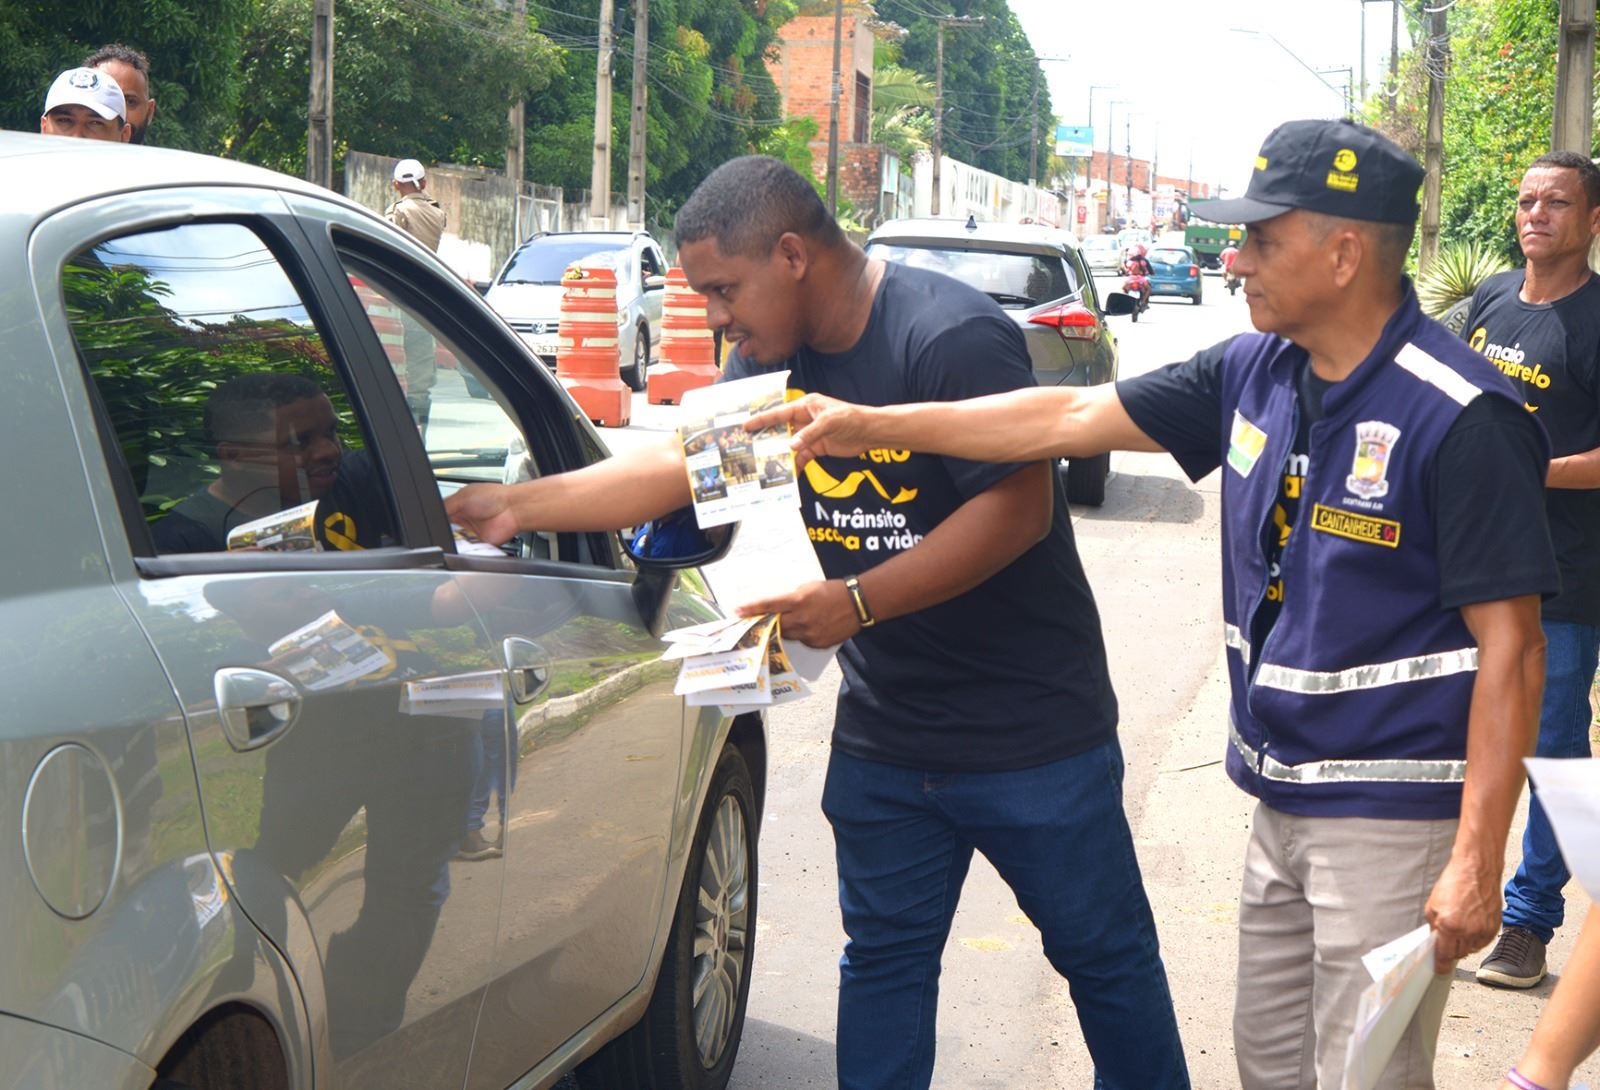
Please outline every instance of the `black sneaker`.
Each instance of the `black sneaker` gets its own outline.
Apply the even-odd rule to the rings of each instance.
[[[1536,986],[1546,975],[1545,945],[1530,930],[1515,926],[1506,926],[1490,954],[1475,971],[1477,981],[1488,985],[1509,988],[1526,989]]]

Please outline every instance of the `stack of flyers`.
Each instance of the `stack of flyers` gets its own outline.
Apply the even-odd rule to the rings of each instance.
[[[778,616],[769,614],[751,617],[722,619],[668,632],[663,638],[670,644],[663,659],[683,661],[674,692],[685,697],[690,707],[715,705],[728,714],[785,703],[809,695],[810,687],[795,670],[782,645]]]

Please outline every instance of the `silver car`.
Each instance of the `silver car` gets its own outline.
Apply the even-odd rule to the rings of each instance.
[[[660,341],[667,263],[658,244],[645,232],[565,232],[537,234],[518,246],[489,285],[485,298],[548,367],[555,368],[563,274],[569,265],[582,263],[608,265],[616,271],[620,376],[635,392],[646,389],[648,368]]]
[[[1112,292],[1103,303],[1074,238],[1069,233],[1039,225],[980,224],[971,219],[914,219],[890,221],[873,232],[865,246],[869,255],[947,274],[988,294],[1018,325],[1028,349],[1035,377],[1040,385],[1095,385],[1116,381],[1118,361],[1117,341],[1105,320],[1108,314],[1130,313],[1132,299]],[[1068,501],[1097,506],[1104,502],[1109,455],[1071,461],[1065,468]]]
[[[547,1088],[574,1069],[585,1087],[721,1088],[737,1055],[752,964],[766,743],[762,718],[687,707],[662,656],[664,628],[719,615],[697,567],[719,551],[703,538],[681,556],[639,557],[630,539],[607,534],[524,534],[499,550],[452,533],[440,495],[471,481],[513,482],[586,465],[606,452],[559,385],[463,282],[413,241],[354,204],[303,182],[218,159],[82,140],[0,133],[10,198],[0,212],[4,398],[0,453],[13,468],[0,587],[0,875],[0,1088],[303,1090],[314,1087]],[[410,408],[421,376],[428,376],[425,423]],[[468,396],[469,374],[491,397]]]

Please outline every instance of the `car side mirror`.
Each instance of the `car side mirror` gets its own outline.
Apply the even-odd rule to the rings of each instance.
[[[1103,311],[1107,316],[1124,315],[1132,314],[1136,308],[1136,303],[1130,295],[1122,292],[1109,292],[1103,300]]]
[[[481,297],[486,296],[491,286],[491,282],[482,280],[472,280],[471,284],[473,288]]]
[[[697,524],[692,509],[686,507],[621,534],[621,542],[624,552],[642,569],[674,570],[695,567],[713,562],[726,554],[732,543],[736,524],[702,529]]]
[[[660,290],[664,289],[666,282],[666,277],[662,275],[652,275],[644,277],[644,291],[651,291]]]

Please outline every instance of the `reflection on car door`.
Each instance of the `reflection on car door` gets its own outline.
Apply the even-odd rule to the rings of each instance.
[[[685,727],[683,700],[672,693],[675,668],[659,660],[664,646],[643,624],[631,593],[631,572],[620,570],[608,538],[598,535],[557,534],[517,538],[511,557],[457,556],[451,562],[465,598],[473,604],[496,646],[507,648],[512,691],[511,740],[505,766],[487,769],[475,792],[486,845],[505,854],[506,878],[493,975],[480,1020],[467,1086],[501,1088],[532,1068],[638,985],[659,942]],[[445,523],[439,494],[476,481],[513,482],[582,463],[568,405],[518,348],[486,322],[481,329],[444,301],[454,286],[400,265],[403,259],[363,232],[347,229],[333,235],[343,273],[429,331],[449,365],[439,370],[423,440],[434,474],[438,524]],[[470,399],[458,380],[473,374],[491,397]],[[365,309],[371,304],[352,292],[349,305]]]
[[[472,789],[487,745],[504,745],[503,671],[489,640],[436,551],[406,548],[421,532],[404,484],[396,490],[385,457],[403,460],[409,435],[391,422],[405,411],[362,389],[341,350],[342,328],[314,303],[327,288],[294,248],[298,233],[276,194],[230,191],[224,201],[199,191],[142,197],[140,218],[189,221],[135,229],[76,252],[63,277],[75,344],[98,395],[109,468],[124,484],[127,535],[143,575],[129,601],[181,699],[195,759],[209,844],[243,911],[293,963],[330,1086],[461,1085],[489,965],[500,886],[500,864],[459,858]],[[81,217],[83,239],[129,220],[128,205],[118,200]]]

